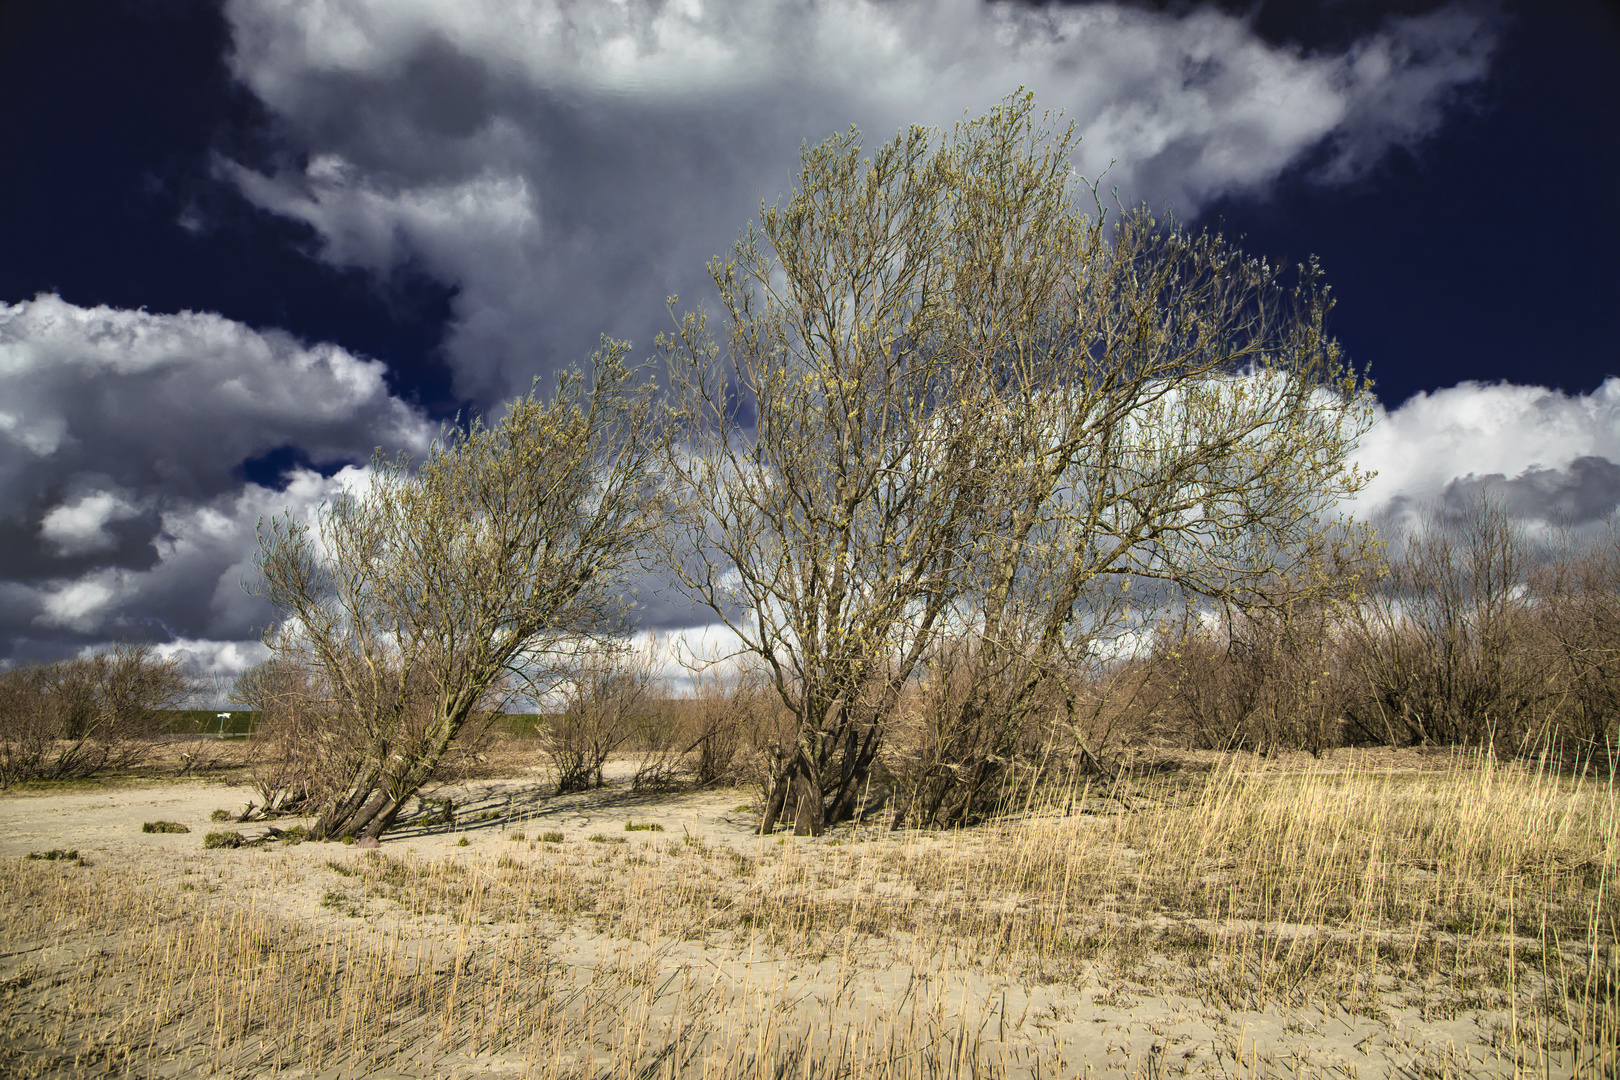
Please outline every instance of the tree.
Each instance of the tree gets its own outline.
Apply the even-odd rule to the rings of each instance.
[[[1068,161],[1075,137],[1036,115],[1032,98],[1022,93],[947,136],[913,127],[866,158],[856,130],[804,150],[798,189],[743,233],[730,259],[710,263],[726,328],[718,341],[695,312],[663,344],[678,405],[665,468],[685,497],[669,544],[674,577],[687,593],[712,608],[771,670],[776,691],[798,720],[795,745],[783,754],[761,829],[791,811],[797,831],[813,833],[852,814],[900,697],[943,632],[972,634],[975,684],[952,696],[961,723],[1016,723],[1043,695],[1045,682],[1087,657],[1138,608],[1131,581],[1229,603],[1267,603],[1266,586],[1329,532],[1323,513],[1364,481],[1345,459],[1371,417],[1366,389],[1322,327],[1329,305],[1313,264],[1290,294],[1269,265],[1139,210],[1110,221],[1093,186],[1079,184]],[[955,770],[994,767],[996,739],[968,739],[981,758]],[[1080,212],[1075,195],[1089,194],[1096,215]]]
[[[142,757],[157,726],[157,712],[177,706],[189,691],[178,658],[159,659],[150,643],[121,643],[104,652],[52,664],[24,666],[0,673],[0,788],[25,779],[57,779],[88,776],[104,769],[130,766]]]
[[[308,673],[336,730],[355,732],[341,778],[330,784],[312,833],[319,837],[379,836],[429,778],[469,719],[496,711],[509,692],[547,693],[582,639],[603,635],[621,622],[623,571],[643,550],[656,508],[649,454],[655,420],[651,386],[624,363],[629,346],[605,340],[589,380],[580,371],[563,373],[549,402],[532,390],[492,426],[476,421],[464,432],[449,430],[413,473],[405,459],[374,459],[367,489],[326,503],[313,528],[285,517],[262,530],[257,564],[264,592],[289,618],[270,642],[280,660]]]
[[[545,747],[556,774],[558,794],[604,787],[604,767],[609,757],[633,738],[657,705],[658,678],[652,642],[640,650],[623,643],[582,651],[559,693],[561,708],[544,722]]]
[[[1527,740],[1546,734],[1540,729],[1554,695],[1553,650],[1546,649],[1547,620],[1558,608],[1530,591],[1539,558],[1532,537],[1501,503],[1482,493],[1452,515],[1433,506],[1404,538],[1384,586],[1357,608],[1357,660],[1368,691],[1353,707],[1348,718],[1363,736],[1395,745],[1472,742],[1515,751]]]

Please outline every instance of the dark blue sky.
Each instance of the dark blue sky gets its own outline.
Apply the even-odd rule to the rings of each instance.
[[[439,346],[455,289],[406,264],[384,276],[318,261],[313,229],[254,206],[210,171],[214,154],[257,165],[278,151],[278,126],[252,94],[234,83],[224,63],[232,39],[216,4],[146,0],[10,0],[0,10],[0,101],[12,150],[0,160],[0,300],[15,302],[49,290],[76,304],[174,311],[211,310],[254,327],[276,327],[386,361],[396,390],[441,418],[459,407]],[[1414,392],[1473,379],[1541,383],[1584,392],[1620,369],[1614,314],[1620,293],[1620,16],[1615,5],[1582,0],[1498,6],[1500,43],[1486,83],[1468,88],[1441,131],[1410,151],[1396,149],[1360,182],[1340,188],[1313,181],[1308,159],[1287,170],[1267,199],[1247,194],[1218,200],[1199,216],[1242,238],[1246,248],[1290,264],[1317,253],[1340,302],[1333,325],[1354,359],[1372,362],[1381,398],[1392,406]],[[1401,5],[1341,2],[1259,4],[1255,27],[1270,42],[1340,49]],[[195,233],[177,224],[188,206],[201,207],[209,224]]]
[[[257,209],[209,171],[215,153],[256,163],[276,146],[274,125],[251,94],[234,85],[225,64],[231,36],[216,3],[143,0],[9,0],[0,6],[0,108],[17,151],[0,158],[0,301],[13,302],[54,291],[70,302],[171,313],[186,309],[215,311],[258,328],[280,327],[311,341],[329,340],[388,363],[398,392],[419,401],[437,416],[456,412],[438,345],[452,289],[404,269],[382,282],[364,271],[335,269],[310,257],[314,244],[310,228]],[[177,224],[187,205],[205,209],[209,227],[194,233]]]
[[[444,419],[498,402],[590,352],[602,332],[633,340],[645,356],[673,292],[687,305],[705,300],[705,262],[793,181],[799,147],[856,122],[875,141],[912,122],[942,126],[983,112],[1022,84],[1081,128],[1076,167],[1137,199],[1240,238],[1243,247],[1287,266],[1318,255],[1339,303],[1331,324],[1353,361],[1370,365],[1386,412],[1364,439],[1357,460],[1380,473],[1357,513],[1429,500],[1497,476],[1532,504],[1578,505],[1593,521],[1612,510],[1620,487],[1620,379],[1615,313],[1620,294],[1620,10],[1596,0],[1422,0],[1044,5],[972,0],[673,0],[624,5],[577,0],[268,3],[261,0],[3,0],[0,20],[0,663],[136,636],[187,651],[203,669],[230,672],[253,660],[272,611],[245,592],[261,516],[312,513],[377,449],[420,454]],[[667,628],[697,616],[673,607],[647,616]]]
[[[1233,200],[1211,208],[1251,250],[1282,261],[1319,254],[1339,302],[1334,327],[1353,357],[1372,361],[1380,398],[1393,407],[1415,392],[1471,380],[1532,383],[1590,392],[1608,375],[1620,374],[1620,338],[1614,323],[1620,304],[1620,5],[1551,0],[1505,6],[1501,45],[1487,82],[1468,93],[1451,124],[1412,153],[1397,152],[1363,185],[1339,189],[1307,183],[1298,169],[1286,176],[1271,201]]]

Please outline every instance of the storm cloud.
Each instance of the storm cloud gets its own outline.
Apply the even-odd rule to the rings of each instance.
[[[185,312],[170,315],[74,305],[48,294],[15,305],[0,304],[0,566],[0,634],[15,652],[113,636],[248,637],[269,615],[240,591],[258,517],[288,506],[308,506],[356,475],[375,447],[421,453],[436,428],[387,390],[384,366],[329,344],[304,345],[284,332],[260,332],[215,315]],[[250,462],[290,446],[334,476],[290,463],[278,482],[252,483],[243,474]]]
[[[1461,514],[1484,497],[1493,500],[1517,518],[1578,527],[1607,518],[1620,504],[1620,465],[1603,457],[1583,456],[1575,459],[1565,468],[1531,468],[1511,478],[1503,474],[1471,475],[1453,481],[1447,485],[1437,502],[1446,513]]]
[[[327,0],[297,4],[233,0],[225,7],[235,32],[234,73],[275,115],[284,153],[279,163],[255,168],[222,158],[217,169],[257,205],[313,227],[323,260],[382,273],[407,262],[459,289],[445,346],[461,394],[485,404],[526,387],[532,376],[584,358],[603,331],[646,346],[669,323],[664,298],[678,293],[689,303],[708,296],[705,260],[727,248],[740,227],[790,186],[799,145],[857,124],[877,142],[912,122],[946,127],[1027,85],[1044,108],[1064,110],[1083,136],[1075,167],[1121,196],[1191,217],[1218,196],[1264,193],[1283,172],[1308,160],[1322,182],[1346,182],[1438,130],[1457,90],[1485,76],[1494,39],[1488,22],[1460,6],[1392,20],[1336,55],[1265,43],[1246,20],[1204,6],[1178,16],[1114,4],[1039,7],[1010,3],[843,0],[627,0],[623,2],[444,0]]]
[[[1620,378],[1609,378],[1590,394],[1569,394],[1541,386],[1468,383],[1414,396],[1394,411],[1380,408],[1373,429],[1362,439],[1358,460],[1377,475],[1350,509],[1360,515],[1397,520],[1427,505],[1443,509],[1463,505],[1470,496],[1486,490],[1524,516],[1551,522],[1588,523],[1611,512],[1620,489]]]
[[[1226,196],[1264,198],[1283,175],[1303,169],[1320,184],[1348,184],[1442,129],[1462,93],[1488,75],[1495,42],[1492,20],[1462,5],[1396,18],[1334,52],[1266,42],[1247,19],[1204,7],[1167,14],[1129,5],[1039,6],[971,0],[708,0],[226,0],[230,70],[268,117],[263,144],[251,154],[214,156],[211,173],[261,211],[308,226],[310,257],[387,281],[405,267],[454,293],[442,349],[460,397],[488,410],[558,367],[583,360],[604,331],[648,349],[674,293],[688,306],[709,295],[704,263],[793,182],[800,145],[857,124],[874,144],[913,122],[943,127],[982,113],[1021,85],[1074,122],[1082,138],[1075,168],[1127,204],[1143,201],[1187,219]],[[421,454],[435,430],[420,412],[390,392],[387,368],[334,342],[313,342],[206,313],[163,314],[75,305],[48,294],[0,308],[0,646],[8,658],[51,655],[127,636],[159,640],[209,670],[228,673],[262,654],[254,639],[274,613],[245,592],[259,517],[286,512],[306,518],[333,493],[363,484],[372,448]],[[1532,388],[1471,386],[1425,396],[1386,414],[1363,445],[1363,461],[1382,471],[1360,506],[1445,496],[1450,484],[1497,473],[1553,506],[1599,507],[1613,478],[1616,382],[1583,399]],[[645,625],[678,628],[701,621],[645,581]],[[206,234],[207,200],[187,203],[174,226]]]

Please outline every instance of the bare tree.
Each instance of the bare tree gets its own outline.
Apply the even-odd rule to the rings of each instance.
[[[1163,627],[1150,664],[1158,688],[1159,730],[1181,736],[1194,745],[1217,750],[1307,750],[1316,755],[1343,742],[1345,714],[1364,695],[1350,658],[1354,655],[1353,634],[1359,610],[1378,574],[1372,564],[1317,569],[1305,574],[1301,597],[1283,595],[1271,606],[1227,610],[1220,618],[1192,611],[1177,625]],[[1311,579],[1319,574],[1327,579],[1312,587]]]
[[[610,642],[582,651],[575,659],[560,691],[562,708],[544,722],[545,746],[557,778],[559,794],[602,787],[605,783],[604,767],[610,756],[641,734],[643,751],[649,718],[659,709],[658,681],[653,646],[638,647],[622,642]]]
[[[1553,647],[1559,666],[1558,695],[1559,733],[1566,756],[1574,758],[1595,756],[1609,769],[1620,754],[1620,518],[1611,518],[1605,533],[1594,543],[1581,546],[1571,534],[1564,535],[1559,558],[1536,571],[1533,592],[1542,605],[1537,627]]]
[[[692,695],[686,705],[691,711],[691,738],[686,751],[697,755],[691,769],[697,785],[705,785],[740,782],[751,772],[750,759],[756,759],[761,750],[781,741],[778,731],[782,704],[769,688],[762,668],[753,657],[732,657],[721,663],[688,663],[692,676]]]
[[[257,563],[264,593],[289,617],[283,633],[271,642],[282,660],[309,673],[333,722],[356,739],[352,763],[324,800],[313,833],[322,837],[377,836],[390,827],[408,799],[429,779],[469,718],[497,711],[514,684],[547,693],[578,639],[618,627],[623,569],[644,549],[654,512],[648,450],[655,426],[651,387],[624,363],[629,346],[607,341],[594,359],[594,376],[565,372],[548,402],[534,392],[512,403],[499,423],[449,431],[413,473],[405,460],[374,459],[368,489],[327,503],[313,528],[285,518],[262,530]]]
[[[766,804],[763,832],[786,812],[808,834],[850,815],[903,691],[942,632],[968,627],[978,635],[974,668],[987,676],[954,696],[952,730],[969,731],[991,714],[1015,732],[1050,678],[1084,660],[1098,638],[1118,631],[1134,607],[1129,582],[1256,604],[1306,545],[1325,536],[1322,513],[1363,481],[1345,458],[1370,419],[1367,393],[1322,328],[1329,305],[1312,268],[1292,295],[1269,266],[1138,211],[1109,224],[1094,187],[1079,186],[1068,160],[1075,136],[1037,118],[1029,95],[1018,95],[946,137],[915,127],[865,157],[856,131],[805,149],[798,191],[743,234],[730,260],[711,264],[727,327],[717,342],[701,315],[688,315],[665,347],[681,422],[665,462],[687,495],[669,554],[683,590],[714,610],[764,663],[798,726]],[[1001,741],[976,737],[963,741],[987,765]],[[1076,209],[1075,194],[1090,195],[1095,217]]]
[[[25,779],[56,779],[88,776],[108,768],[127,767],[140,759],[157,724],[157,712],[175,707],[187,694],[188,684],[177,658],[158,659],[151,645],[123,643],[101,653],[46,665],[27,666],[0,673],[0,787]]]
[[[1431,508],[1391,561],[1389,581],[1359,611],[1357,659],[1368,691],[1351,707],[1350,720],[1364,736],[1396,745],[1426,743],[1490,743],[1515,752],[1526,737],[1538,734],[1552,688],[1550,651],[1538,646],[1534,598],[1528,588],[1538,560],[1529,536],[1500,503],[1482,495],[1453,517]]]

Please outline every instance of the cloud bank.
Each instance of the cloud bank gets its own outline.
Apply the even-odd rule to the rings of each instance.
[[[1067,7],[937,0],[226,0],[233,75],[263,103],[271,122],[264,156],[214,162],[215,173],[262,209],[309,225],[312,257],[386,278],[406,265],[456,290],[444,347],[459,394],[487,408],[555,368],[585,358],[603,331],[649,347],[671,292],[690,304],[708,295],[704,263],[792,182],[799,146],[856,123],[874,142],[913,122],[947,127],[1025,85],[1079,127],[1078,171],[1187,219],[1223,196],[1263,197],[1284,172],[1304,168],[1323,184],[1350,183],[1441,129],[1458,94],[1487,75],[1494,42],[1490,21],[1459,5],[1388,22],[1338,53],[1267,44],[1247,20],[1202,7],[1177,15],[1106,3]],[[259,656],[253,633],[272,613],[243,593],[260,515],[307,514],[342,486],[360,483],[372,447],[421,453],[433,431],[421,415],[389,392],[382,363],[213,315],[84,308],[43,295],[0,310],[0,656],[47,656],[124,636],[159,639],[210,671],[230,673]],[[1581,399],[1534,388],[1466,386],[1421,397],[1381,417],[1361,456],[1382,474],[1360,501],[1362,509],[1447,497],[1497,474],[1527,505],[1597,514],[1614,500],[1617,383]],[[251,482],[251,465],[284,451],[326,469],[290,468],[276,484]],[[666,605],[647,612],[649,624],[676,628],[683,615]],[[207,228],[193,204],[176,227]]]
[[[79,306],[47,294],[15,305],[0,304],[0,640],[12,655],[122,636],[245,639],[269,612],[243,593],[258,517],[317,504],[339,485],[354,482],[373,447],[421,453],[436,428],[387,390],[384,366],[329,344],[307,346],[279,331],[260,332],[217,315],[186,312],[174,315]],[[283,491],[244,480],[244,463],[290,445],[333,468],[350,463],[328,479],[311,469],[292,469]]]
[[[1541,386],[1468,383],[1414,396],[1396,410],[1379,409],[1375,425],[1361,443],[1359,462],[1379,473],[1352,508],[1359,515],[1401,517],[1417,512],[1422,505],[1455,509],[1483,490],[1524,518],[1549,523],[1588,524],[1610,515],[1620,503],[1620,378],[1609,378],[1590,394],[1567,394]]]
[[[532,375],[583,359],[603,331],[649,346],[672,292],[692,301],[707,295],[704,261],[727,248],[741,226],[790,185],[798,147],[856,123],[875,141],[912,122],[943,126],[982,112],[1022,84],[1075,122],[1083,138],[1075,166],[1121,194],[1190,217],[1218,196],[1263,193],[1284,171],[1309,161],[1323,182],[1347,182],[1438,130],[1457,90],[1485,76],[1494,39],[1487,21],[1458,6],[1391,21],[1337,55],[1266,44],[1246,20],[1203,7],[1179,16],[1119,5],[1045,6],[960,0],[521,0],[228,0],[235,74],[276,117],[283,158],[258,170],[224,159],[218,171],[257,205],[313,227],[322,260],[384,274],[406,262],[459,289],[445,347],[461,394],[485,404],[526,387]]]

